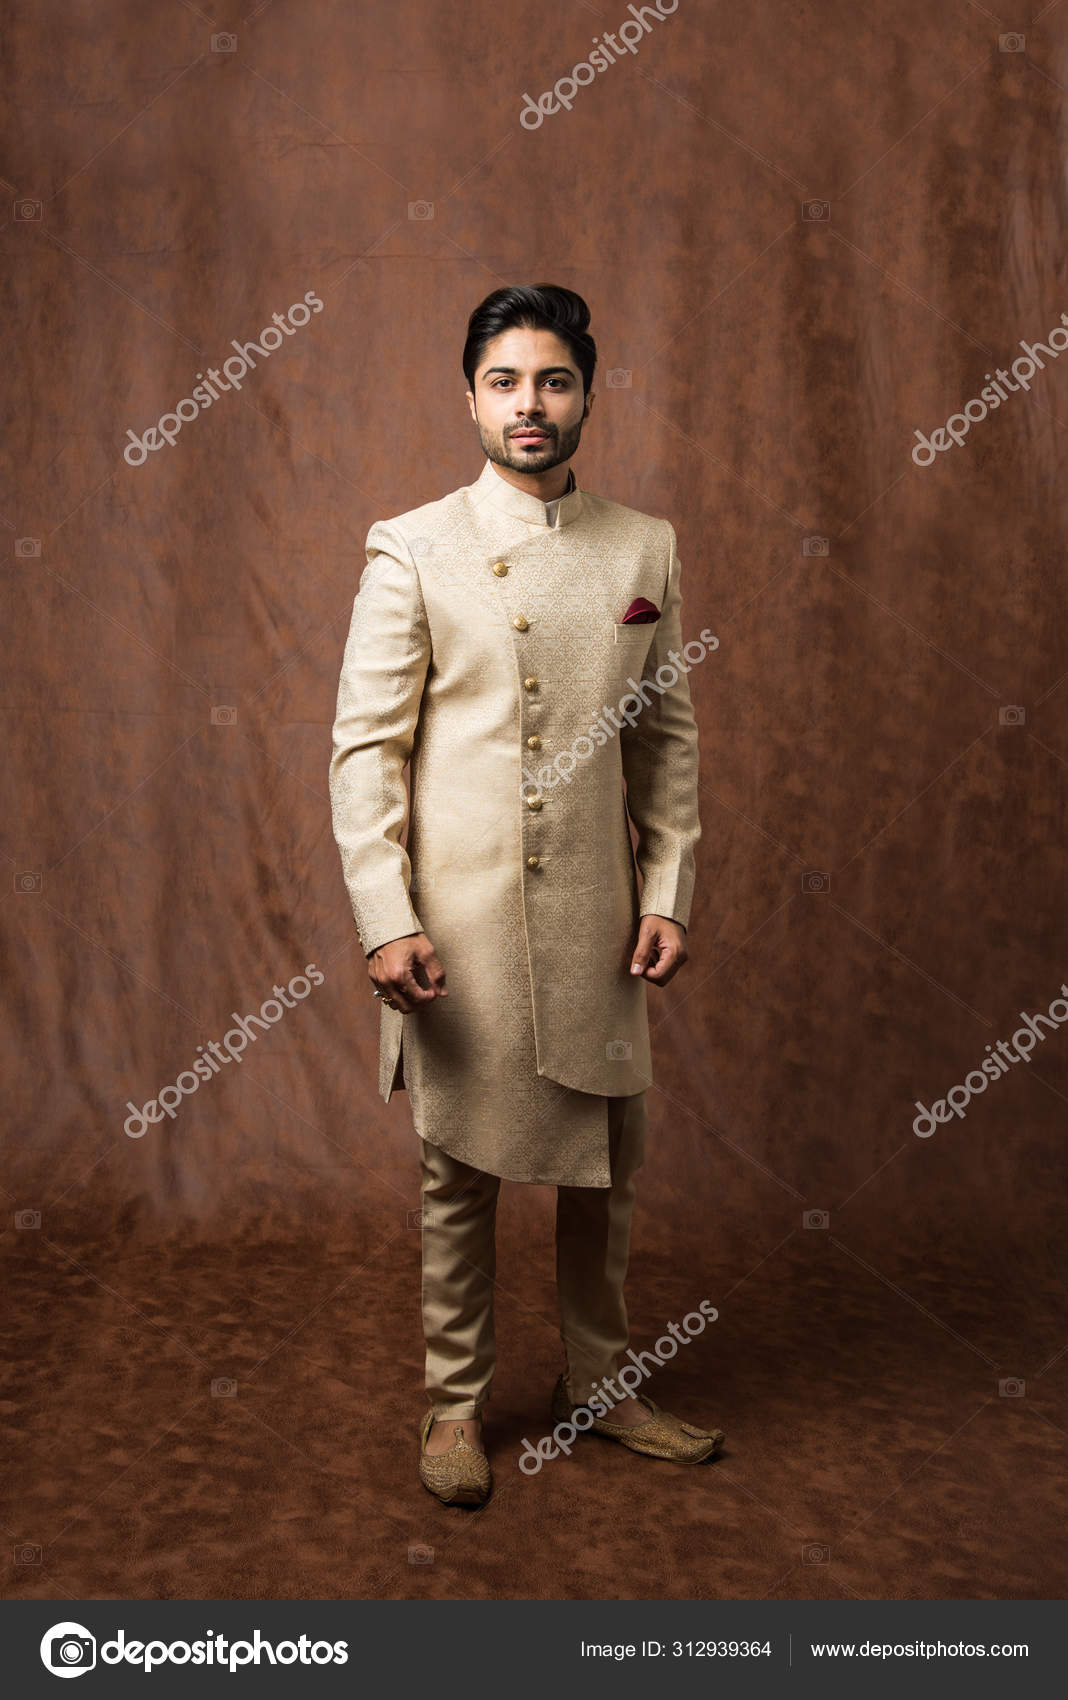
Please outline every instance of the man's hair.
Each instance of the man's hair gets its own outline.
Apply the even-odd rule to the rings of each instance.
[[[490,293],[470,315],[463,355],[463,370],[469,386],[473,392],[475,373],[489,342],[504,331],[515,328],[545,329],[554,332],[568,346],[582,377],[584,401],[592,382],[597,357],[595,341],[587,330],[590,318],[589,308],[581,296],[562,286],[541,284],[530,286],[507,286]]]

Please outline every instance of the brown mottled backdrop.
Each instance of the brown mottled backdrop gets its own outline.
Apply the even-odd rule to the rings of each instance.
[[[1064,582],[1068,364],[1056,356],[925,468],[910,452],[1068,312],[1064,233],[1068,4],[998,16],[968,1],[684,1],[535,129],[519,117],[631,14],[622,0],[546,0],[537,7],[437,0],[268,0],[261,6],[51,3],[8,7],[2,147],[5,364],[2,927],[7,985],[2,1538],[5,1594],[40,1599],[188,1597],[1050,1597],[1065,1591],[1068,1463],[1068,1032],[1055,1030],[927,1139],[911,1123],[1056,996],[1068,973],[1064,843],[1068,764],[1068,652]],[[415,1434],[422,1407],[417,1156],[407,1098],[377,1098],[377,1022],[331,831],[326,779],[340,660],[370,524],[473,481],[483,464],[459,369],[466,315],[492,287],[547,278],[586,296],[600,353],[596,402],[576,465],[582,486],[672,520],[680,537],[687,636],[710,625],[721,645],[691,676],[702,737],[702,835],[688,968],[650,1002],[657,1071],[628,1288],[636,1348],[709,1296],[720,1320],[657,1376],[654,1398],[728,1431],[723,1461],[702,1471],[650,1462],[591,1438],[532,1481],[515,1468],[520,1438],[544,1434],[558,1358],[549,1189],[502,1188],[497,1379],[488,1435],[498,1491],[483,1513],[447,1512],[417,1482]],[[142,1138],[123,1122],[309,963],[325,978]],[[310,290],[323,309],[139,465],[122,450]]]

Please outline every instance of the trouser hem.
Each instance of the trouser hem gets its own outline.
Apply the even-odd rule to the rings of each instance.
[[[461,1420],[481,1417],[484,1403],[469,1401],[454,1405],[441,1405],[431,1400],[429,1404],[435,1421]]]

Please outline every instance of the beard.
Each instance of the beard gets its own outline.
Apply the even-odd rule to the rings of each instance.
[[[478,422],[479,436],[484,453],[494,464],[518,471],[539,474],[569,460],[578,449],[584,421],[581,419],[571,426],[540,424],[531,427],[548,434],[545,441],[538,450],[511,445],[510,434],[516,427],[509,427],[507,432],[489,432]]]

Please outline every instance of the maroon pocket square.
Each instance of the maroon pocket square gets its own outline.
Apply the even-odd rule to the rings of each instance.
[[[623,617],[622,623],[650,623],[659,619],[660,611],[655,604],[644,598],[638,597],[630,605]]]

